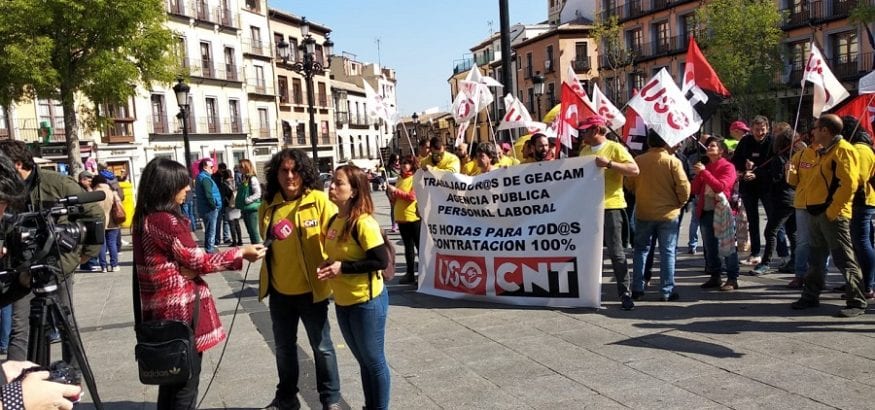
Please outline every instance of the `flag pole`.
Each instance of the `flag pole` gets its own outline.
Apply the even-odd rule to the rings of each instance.
[[[407,140],[411,150],[411,154],[415,157],[417,156],[416,152],[416,148],[412,143],[405,123],[401,121],[401,125],[405,135],[406,139]]]
[[[799,101],[797,106],[797,110],[796,117],[794,122],[793,131],[793,139],[796,136],[801,109],[801,106],[804,95],[805,89],[805,85],[807,81],[803,79],[800,95]],[[795,142],[791,140],[789,157],[790,156],[792,159]]]
[[[855,135],[860,126],[861,122],[862,121],[857,121],[857,123],[855,127],[849,136],[846,136],[848,140],[854,135]],[[869,109],[868,108],[875,99],[875,93],[873,93],[868,102],[866,105],[866,109]],[[871,136],[869,137],[874,137],[872,136]]]

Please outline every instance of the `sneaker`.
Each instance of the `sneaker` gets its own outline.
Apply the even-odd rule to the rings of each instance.
[[[628,294],[624,294],[621,298],[621,308],[622,310],[629,311],[634,310],[635,306],[632,297]]]
[[[111,269],[112,272],[119,272],[120,270],[120,266],[116,265],[118,266],[113,266]]]
[[[61,336],[58,330],[57,329],[53,329],[48,333],[47,338],[48,342],[51,344],[57,343],[61,342]]]
[[[847,318],[859,316],[865,313],[866,308],[858,307],[853,307],[849,306],[842,309],[836,314],[836,317],[840,317]]]
[[[810,308],[815,308],[819,306],[819,300],[813,299],[801,298],[795,302],[791,303],[791,308],[795,310],[802,310]]]
[[[864,297],[869,300],[871,300],[875,299],[875,290],[869,290],[865,292],[864,293]]]
[[[99,272],[103,269],[99,266],[92,266],[90,269],[91,272]]]
[[[640,300],[644,297],[645,293],[644,291],[632,291],[631,294],[631,298],[634,300]]]
[[[677,292],[673,292],[668,295],[665,295],[661,296],[660,301],[664,302],[673,301],[679,300],[679,295]]]
[[[696,247],[692,246],[690,246],[687,252],[690,255],[694,255],[698,252],[697,251]]]
[[[100,271],[101,272],[105,273],[106,271],[107,273],[107,269],[106,267],[102,267]]]
[[[802,278],[796,278],[792,279],[787,285],[787,288],[796,289],[800,289],[803,287],[804,283]]]
[[[748,273],[752,276],[758,276],[769,273],[770,269],[767,263],[758,263],[755,268]]]
[[[709,280],[699,286],[704,289],[710,289],[719,288],[721,285],[721,280],[719,275],[712,275]]]
[[[276,398],[268,405],[263,409],[268,410],[296,410],[300,409],[300,403],[296,396],[293,401],[288,401],[277,399]]]
[[[759,265],[761,262],[761,257],[759,256],[750,256],[749,258],[743,261],[742,260],[742,264],[747,265]]]
[[[736,290],[740,287],[739,286],[737,280],[728,280],[720,287],[720,291],[724,291],[724,292]]]

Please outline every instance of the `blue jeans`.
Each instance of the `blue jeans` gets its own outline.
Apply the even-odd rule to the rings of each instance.
[[[12,304],[9,304],[0,309],[0,349],[6,350],[9,346],[10,337],[12,328]]]
[[[875,214],[875,208],[869,207],[854,207],[850,227],[850,232],[854,250],[856,257],[862,271],[864,292],[875,288],[875,251],[870,237],[871,231],[871,223],[872,219]]]
[[[346,342],[359,364],[365,399],[365,408],[370,409],[388,409],[390,394],[390,374],[384,351],[385,337],[385,329],[388,310],[388,289],[384,289],[382,293],[369,301],[349,306],[336,306],[338,324]]]
[[[105,231],[105,240],[101,247],[101,252],[98,256],[100,266],[103,268],[118,266],[118,241],[121,231],[120,229],[109,229]],[[110,258],[108,266],[106,259],[106,254],[109,251]]]
[[[645,221],[636,218],[635,224],[636,228],[633,246],[633,280],[632,287],[633,291],[644,292],[644,277],[643,270],[648,253],[652,251],[650,244],[652,235],[657,234],[660,257],[660,267],[661,295],[667,297],[674,291],[674,279],[676,252],[678,235],[678,218],[668,221]]]
[[[739,273],[739,262],[737,250],[729,255],[721,259],[719,256],[719,243],[713,228],[714,211],[703,211],[700,220],[700,228],[705,249],[706,273],[712,275],[720,275],[724,266],[727,274],[727,279],[732,280],[737,280]],[[732,218],[733,227],[734,229],[735,218]]]
[[[700,221],[698,216],[696,214],[697,197],[693,196],[688,203],[689,208],[690,222],[688,233],[688,247],[692,249],[697,248],[699,241],[698,233]]]
[[[219,213],[219,209],[215,209],[201,215],[203,219],[205,235],[204,240],[204,247],[207,252],[212,253],[216,251],[215,237]]]
[[[317,389],[322,404],[326,406],[340,401],[340,383],[335,350],[330,335],[330,327],[328,319],[328,300],[313,303],[313,295],[309,293],[301,295],[284,295],[270,289],[269,306],[276,351],[276,361],[279,380],[275,399],[284,403],[297,403],[299,372],[299,361],[297,351],[297,333],[299,320],[303,322],[313,354],[316,370]]]
[[[194,232],[197,230],[197,222],[194,207],[193,201],[190,194],[189,197],[181,206],[182,212],[189,220],[191,224],[191,231]]]

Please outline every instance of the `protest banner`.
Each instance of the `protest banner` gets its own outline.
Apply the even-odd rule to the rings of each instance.
[[[423,217],[420,252],[419,292],[454,299],[466,299],[520,305],[566,307],[599,307],[602,264],[602,246],[604,171],[596,167],[593,157],[583,157],[514,166],[471,177],[442,171],[419,171],[416,176],[415,189],[420,212]]]

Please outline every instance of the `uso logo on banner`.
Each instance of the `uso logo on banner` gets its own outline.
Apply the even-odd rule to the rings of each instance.
[[[486,295],[487,273],[485,262],[485,258],[454,255],[436,254],[436,272],[434,282],[434,288],[450,291],[459,292],[475,295]]]

